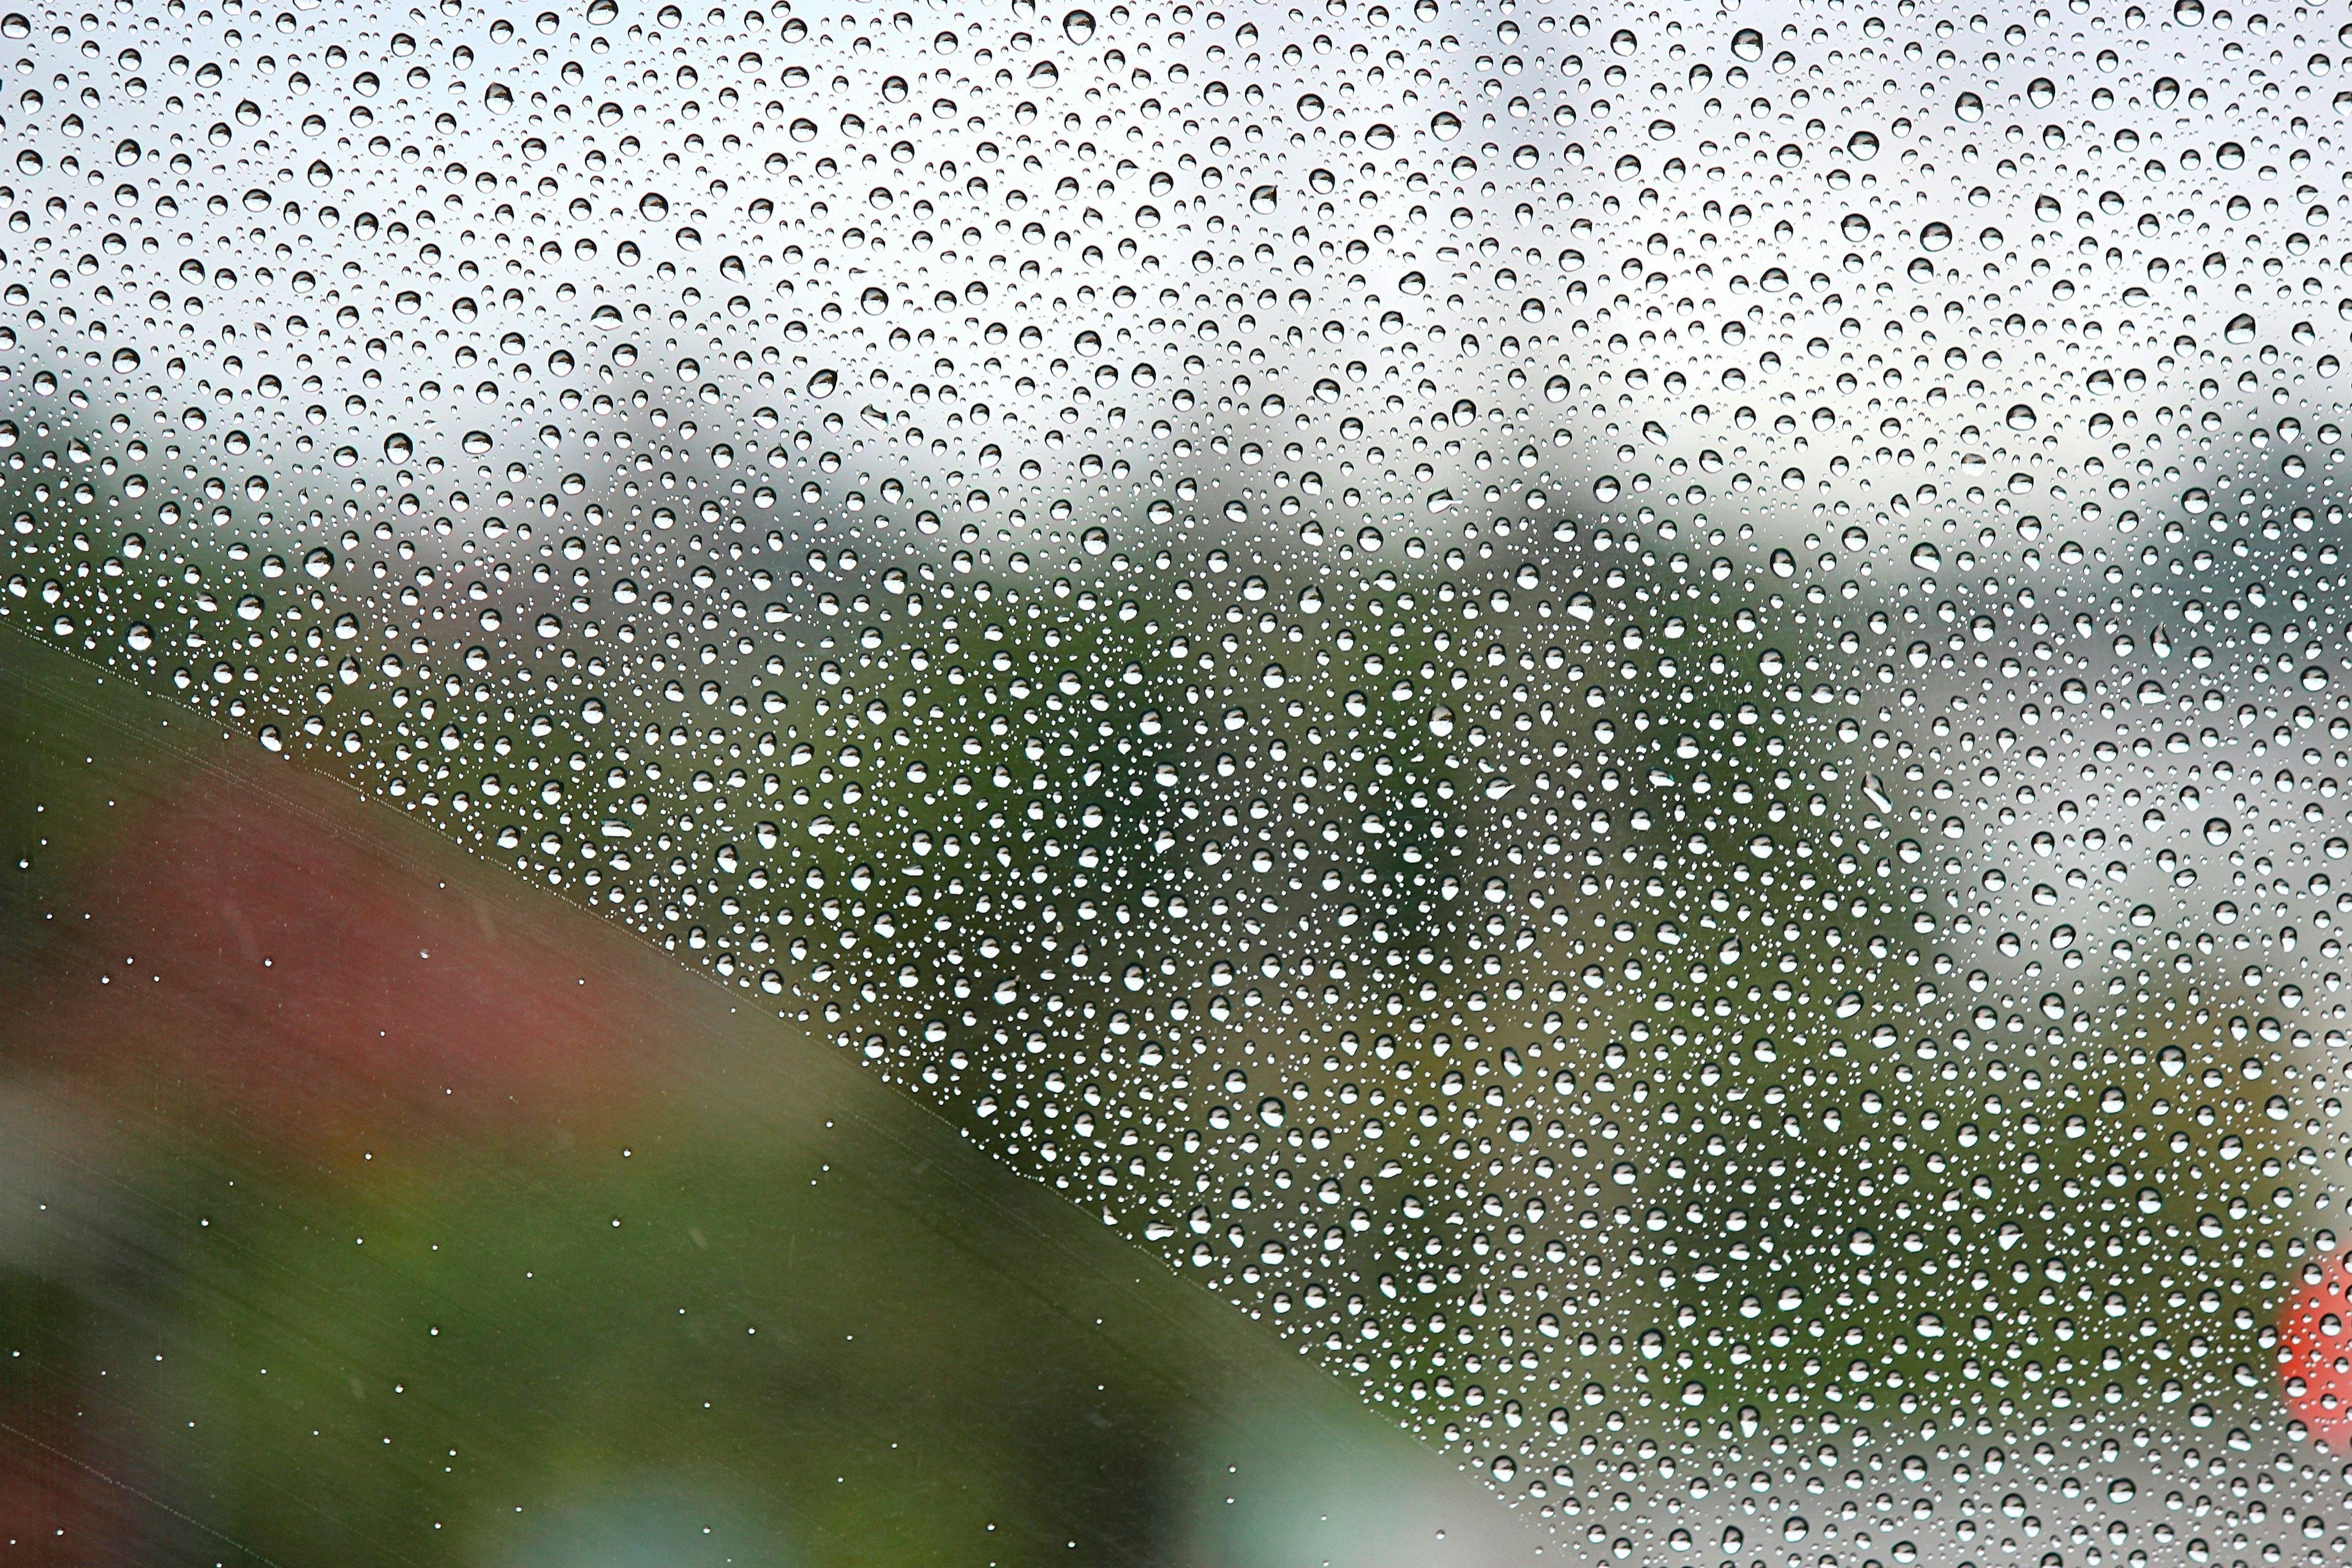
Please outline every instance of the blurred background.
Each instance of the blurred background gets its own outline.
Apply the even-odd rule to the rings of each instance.
[[[53,746],[67,784],[23,789],[26,953],[84,979],[15,987],[26,1148],[89,1161],[34,1202],[31,1249],[139,1171],[213,1171],[147,1229],[109,1216],[31,1269],[24,1321],[70,1340],[93,1320],[74,1279],[124,1278],[188,1225],[226,1304],[323,1255],[420,1294],[352,1321],[492,1358],[451,1304],[576,1324],[588,1343],[777,1344],[751,1303],[809,1289],[789,1226],[765,1254],[695,1204],[839,1203],[853,1168],[882,1192],[976,1151],[1137,1280],[1185,1274],[1223,1300],[1204,1367],[1312,1361],[1579,1555],[1654,1563],[2241,1561],[2338,1552],[2352,1365],[2341,1345],[2347,697],[2334,195],[2345,184],[2338,23],[2214,6],[877,6],[178,5],[0,17],[16,73],[0,349],[5,622],[179,707],[130,723],[148,787],[99,784],[97,742]],[[1412,1554],[1442,1545],[1362,1501],[1260,1516],[1184,1477],[1346,1474],[1376,1500],[1432,1485],[1289,1428],[1213,1376],[1184,1411],[1053,1426],[1136,1487],[1136,1552],[1369,1552],[1315,1533],[1345,1517]],[[289,1352],[198,1378],[157,1344],[138,1384],[207,1391],[124,1431],[173,1436],[168,1461],[55,1460],[205,1521],[342,1434],[368,1460],[294,1500],[366,1495],[415,1450],[454,1489],[496,1445],[325,1422],[220,1436],[217,1411],[287,1385]],[[704,1495],[853,1497],[846,1465],[789,1480],[615,1482],[611,1504],[501,1499],[497,1552],[616,1540]],[[556,1360],[499,1401],[522,1474],[627,1386]],[[971,1280],[892,1357],[951,1392],[999,1364],[967,1346]],[[1007,1376],[940,1417],[1000,1464],[1028,1381]],[[679,1373],[644,1384],[688,1412],[676,1453],[754,1408]],[[858,1121],[805,1104],[828,1051],[895,1095]],[[396,1356],[331,1397],[409,1411],[436,1383]],[[600,921],[520,918],[457,853]],[[901,1208],[961,1246],[993,1228],[927,1188]],[[110,1348],[81,1357],[60,1409],[128,1385]],[[742,1453],[831,1454],[851,1440],[770,1423]],[[886,1125],[908,1141],[864,1167],[828,1141]],[[181,768],[194,714],[229,762]],[[1006,1255],[1013,1301],[1061,1268]],[[871,1346],[846,1317],[794,1342]]]

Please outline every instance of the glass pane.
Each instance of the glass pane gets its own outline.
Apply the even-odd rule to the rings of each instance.
[[[2324,1552],[2338,1514],[2352,1375],[2337,1349],[2344,710],[2338,416],[2342,38],[2315,13],[2116,5],[1624,10],[1451,5],[623,9],[203,12],[18,20],[10,616],[370,794],[663,949],[946,1114],[971,1141],[1237,1304],[1583,1549],[1680,1560]]]

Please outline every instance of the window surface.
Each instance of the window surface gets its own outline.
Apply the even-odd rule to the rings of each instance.
[[[530,1289],[530,1247],[630,1246],[627,1184],[657,1142],[756,1225],[764,1189],[809,1182],[803,1079],[977,1163],[1216,1342],[1129,1340],[1134,1375],[1211,1379],[1277,1351],[1287,1401],[1351,1394],[1346,1442],[1423,1441],[1379,1494],[1441,1499],[1459,1466],[1500,1497],[1406,1550],[1685,1563],[2331,1562],[2347,1542],[2342,951],[2351,744],[2340,414],[2348,29],[2314,7],[1746,5],[1717,11],[1474,4],[926,7],[187,5],[0,16],[10,83],[4,384],[11,655],[72,723],[148,736],[135,819],[63,740],[19,815],[32,984],[12,1026],[23,1094],[164,1119],[122,1140],[200,1222],[202,1182],[382,1252],[349,1205],[377,1205],[415,1300],[364,1309],[431,1367],[434,1315]],[[110,1291],[132,1261],[61,1261],[63,1218],[26,1217],[9,1321],[78,1392],[97,1384],[92,1302],[176,1322],[219,1309]],[[641,1286],[551,1291],[578,1379],[698,1329],[633,1320],[709,1234],[677,1214]],[[1171,1458],[1140,1458],[1127,1555],[1347,1551],[1306,1534],[1187,1535]],[[198,1531],[200,1479],[299,1468],[284,1435],[205,1437],[140,1458]],[[917,1268],[947,1321],[1004,1310],[1008,1277],[1073,1301],[1090,1275],[997,1251],[970,1281]],[[387,1436],[279,1508],[372,1492],[411,1530],[424,1461]],[[865,1195],[940,1247],[976,1221],[868,1149]],[[78,1122],[30,1109],[78,1205],[109,1190]],[[524,899],[547,936],[528,962],[446,888]],[[512,1243],[477,1275],[435,1275],[441,1215]],[[272,1262],[223,1247],[202,1289],[255,1305]],[[961,1441],[983,1454],[992,1362],[961,1353]],[[509,1519],[412,1554],[542,1551]],[[539,1218],[460,1223],[470,1170]],[[689,1413],[653,1423],[680,1466],[720,1463]],[[719,1296],[750,1338],[774,1260]],[[825,1436],[726,1438],[822,1469]],[[1136,1413],[1137,1442],[1185,1449],[1176,1417]]]

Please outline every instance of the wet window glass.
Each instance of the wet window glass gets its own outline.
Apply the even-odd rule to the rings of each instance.
[[[19,715],[10,1078],[21,1128],[5,1322],[44,1372],[11,1408],[27,1487],[214,1540],[562,1563],[717,1509],[772,1550],[824,1554],[824,1432],[703,1422],[681,1391],[739,1378],[806,1413],[848,1351],[740,1357],[781,1291],[804,1339],[879,1335],[892,1379],[940,1356],[959,1368],[939,1465],[974,1510],[1091,1463],[1088,1443],[1006,1459],[992,1409],[1082,1422],[1090,1280],[1133,1281],[1119,1376],[1177,1380],[1223,1426],[1124,1404],[1137,1474],[1087,1552],[1267,1558],[1359,1551],[1276,1511],[1226,1530],[1219,1486],[1390,1498],[1418,1552],[1695,1563],[2326,1562],[2347,1539],[2343,952],[2352,745],[2342,479],[2348,29],[2313,8],[2108,4],[1583,9],[1499,0],[810,9],[794,4],[344,6],[133,4],[0,17],[5,621]],[[568,1422],[494,1436],[500,1377],[516,1400],[590,1409],[614,1496],[531,1533],[499,1486],[554,1488]],[[952,1345],[1031,1289],[1077,1338]],[[1333,1432],[1328,1465],[1233,1389],[1244,1365]],[[798,1224],[833,1277],[896,1279],[818,1300],[793,1272]],[[282,1486],[338,1430],[327,1501]],[[916,1441],[883,1415],[833,1415],[866,1447]],[[1224,1481],[1189,1472],[1191,1430],[1221,1432]],[[830,1095],[872,1131],[830,1164]],[[478,1470],[436,1419],[519,1456]],[[992,1544],[934,1518],[940,1553]]]

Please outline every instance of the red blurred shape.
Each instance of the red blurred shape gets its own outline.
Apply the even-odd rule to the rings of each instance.
[[[2352,1265],[2340,1251],[2323,1259],[2323,1277],[2318,1282],[2301,1286],[2282,1306],[2278,1327],[2284,1356],[2280,1368],[2284,1394],[2290,1408],[2331,1451],[2341,1454],[2352,1446]]]
[[[639,1070],[629,973],[653,957],[594,919],[495,885],[501,876],[321,780],[287,770],[262,790],[236,781],[197,781],[188,795],[151,804],[130,823],[121,853],[82,882],[90,917],[60,932],[83,954],[88,984],[54,987],[36,1048],[76,1078],[141,1078],[158,1100],[236,1120],[277,1142],[297,1144],[409,1132],[446,1138],[521,1115],[537,1123],[613,1101]]]

